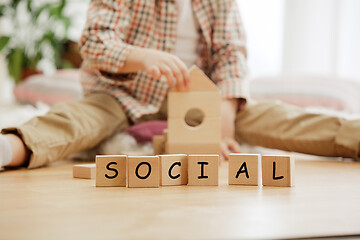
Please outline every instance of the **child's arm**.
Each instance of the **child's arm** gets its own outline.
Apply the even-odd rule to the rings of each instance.
[[[248,92],[246,54],[246,44],[244,29],[240,17],[236,1],[232,0],[225,0],[223,1],[216,1],[216,7],[214,12],[212,30],[211,42],[212,46],[212,54],[210,58],[210,64],[212,71],[210,75],[211,79],[215,82],[222,93],[224,99],[222,103],[222,140],[221,147],[223,158],[228,159],[229,152],[240,152],[239,144],[234,140],[235,128],[235,119],[238,106],[242,100],[248,98]]]
[[[171,86],[175,78],[177,86],[181,89],[188,85],[189,81],[188,72],[184,63],[177,57],[171,54],[151,49],[140,48],[126,43],[124,33],[131,20],[131,1],[115,1],[93,0],[88,10],[87,21],[80,42],[80,51],[84,60],[94,68],[106,72],[115,74],[130,73],[141,70],[145,71],[155,78],[159,79],[163,74],[166,78]]]
[[[215,82],[222,93],[224,99],[247,99],[249,94],[248,83],[248,69],[246,59],[247,54],[245,33],[236,0],[224,0],[222,1],[216,1],[216,9],[213,17],[214,21],[212,27],[212,33],[211,38],[212,54],[210,57],[210,70],[211,68],[210,78]]]
[[[221,152],[222,156],[224,159],[228,159],[231,152],[235,152],[236,153],[240,152],[240,146],[234,139],[234,135],[235,129],[234,127],[235,119],[238,107],[238,103],[237,99],[230,99],[228,100],[224,99],[221,104],[221,127],[222,133]]]

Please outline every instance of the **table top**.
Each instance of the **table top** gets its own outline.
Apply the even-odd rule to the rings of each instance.
[[[72,178],[72,162],[66,162],[62,164],[33,170],[24,169],[0,173],[0,239],[116,239],[120,238],[133,239],[213,239],[288,238],[355,235],[360,235],[360,162],[326,162],[296,161],[295,174],[295,187],[288,188],[248,186],[228,186],[227,181],[228,163],[221,162],[219,187],[173,186],[145,189],[95,187],[95,180],[76,179]]]

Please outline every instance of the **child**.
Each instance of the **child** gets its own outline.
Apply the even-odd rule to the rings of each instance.
[[[85,93],[84,99],[70,103],[59,104],[50,110],[45,116],[37,117],[17,128],[3,129],[0,138],[0,166],[27,166],[31,168],[38,167],[66,156],[74,152],[93,147],[116,131],[123,131],[132,124],[153,119],[166,119],[166,98],[168,89],[175,84],[182,91],[188,86],[189,80],[187,69],[191,64],[197,64],[214,82],[222,92],[222,154],[226,159],[230,152],[240,152],[238,141],[242,141],[255,145],[327,156],[339,156],[357,158],[359,153],[360,131],[360,120],[353,121],[327,116],[307,113],[302,109],[277,102],[268,102],[255,104],[245,103],[248,98],[245,37],[235,0],[117,0],[93,0],[89,9],[87,22],[80,43],[80,50],[84,60],[82,82]]]

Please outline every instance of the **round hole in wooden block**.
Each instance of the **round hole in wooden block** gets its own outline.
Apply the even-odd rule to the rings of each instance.
[[[192,127],[196,127],[200,125],[203,122],[205,115],[202,110],[201,110],[197,108],[193,108],[189,110],[188,110],[185,116],[185,122],[188,126]]]

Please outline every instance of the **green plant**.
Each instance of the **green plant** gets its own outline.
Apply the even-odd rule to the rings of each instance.
[[[9,75],[13,78],[16,83],[20,81],[22,72],[25,69],[47,71],[65,67],[69,67],[69,62],[61,58],[63,51],[64,43],[68,40],[67,35],[71,22],[70,18],[64,15],[64,9],[68,0],[49,0],[45,1],[29,0],[2,0],[0,4],[0,19],[2,24],[0,42],[0,51],[6,57]]]

